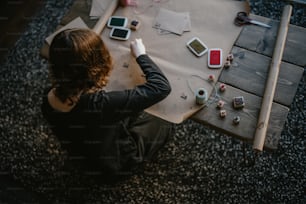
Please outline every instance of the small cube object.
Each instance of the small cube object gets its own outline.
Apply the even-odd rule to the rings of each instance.
[[[185,100],[187,99],[187,95],[184,94],[186,93],[182,93],[181,98]]]
[[[227,114],[226,110],[222,109],[221,111],[220,109],[220,117],[223,118],[227,115]]]
[[[240,122],[240,117],[239,116],[235,116],[233,120],[233,124],[238,125]]]
[[[215,77],[212,73],[211,76],[210,74],[208,78],[209,80],[209,81],[213,82],[215,79]]]
[[[245,105],[244,97],[242,96],[236,96],[238,97],[234,97],[233,100],[233,107],[236,109],[243,108]]]
[[[217,104],[218,109],[219,108],[222,108],[224,106],[225,102],[221,100],[219,100]]]
[[[231,66],[231,62],[228,60],[227,59],[224,65],[224,68],[229,68]]]
[[[222,84],[220,84],[219,88],[221,92],[224,92],[226,90],[226,86],[223,82]]]
[[[139,28],[140,24],[141,23],[137,20],[132,20],[130,26],[131,29],[133,30],[137,30]]]
[[[227,60],[231,62],[232,60],[233,62],[234,56],[231,52],[229,55],[228,53]]]

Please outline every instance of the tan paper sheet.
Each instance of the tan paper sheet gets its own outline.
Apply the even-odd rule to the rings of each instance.
[[[180,13],[169,10],[168,9],[160,8],[159,12],[156,17],[153,24],[153,27],[156,28],[167,31],[175,33],[175,34],[182,35],[184,31],[190,31],[191,27],[190,22],[189,13]]]
[[[137,84],[144,83],[144,78],[140,69],[133,58],[130,53],[130,41],[136,38],[142,38],[150,57],[156,62],[166,75],[170,81],[172,88],[171,94],[164,100],[146,110],[148,112],[164,119],[175,123],[179,123],[186,119],[203,107],[195,104],[195,99],[194,90],[200,87],[204,87],[210,95],[213,90],[212,84],[202,79],[207,79],[210,74],[214,74],[217,79],[220,75],[221,69],[210,69],[207,65],[207,54],[201,57],[197,57],[190,52],[186,46],[186,42],[193,37],[198,37],[210,48],[222,48],[223,52],[223,62],[230,51],[242,28],[234,25],[233,22],[237,12],[245,10],[245,2],[230,0],[194,0],[190,1],[180,0],[169,0],[164,3],[154,4],[143,11],[130,7],[118,8],[113,15],[126,16],[131,20],[136,19],[141,22],[140,28],[132,33],[129,41],[118,41],[109,38],[110,29],[105,28],[102,33],[102,37],[114,58],[115,63],[115,67],[111,75],[110,81],[106,89],[109,90],[121,90],[127,88],[132,88]],[[163,8],[178,12],[189,12],[191,24],[191,32],[186,32],[181,36],[173,34],[160,35],[152,26],[160,8]],[[148,0],[142,0],[143,8],[147,2],[149,6],[152,1]],[[181,96],[188,96],[185,99]]]
[[[84,21],[79,17],[76,18],[66,25],[59,29],[55,32],[53,33],[44,40],[49,44],[47,45],[50,45],[52,41],[56,34],[57,34],[62,31],[66,29],[70,29],[77,28],[88,29],[88,27]]]

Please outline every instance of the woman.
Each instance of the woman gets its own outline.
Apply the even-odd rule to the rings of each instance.
[[[167,122],[152,116],[143,112],[143,110],[164,99],[171,91],[170,84],[165,76],[154,62],[148,56],[141,39],[137,39],[131,42],[131,51],[146,77],[147,82],[132,89],[119,91],[106,92],[102,89],[106,84],[112,68],[112,59],[108,50],[99,36],[92,31],[84,29],[70,29],[63,31],[56,35],[50,46],[50,75],[52,87],[47,90],[43,99],[42,110],[44,116],[50,124],[53,131],[62,142],[63,147],[67,149],[70,156],[79,156],[74,158],[85,158],[104,172],[118,172],[127,170],[147,159],[151,159],[164,144],[171,132],[172,125]]]

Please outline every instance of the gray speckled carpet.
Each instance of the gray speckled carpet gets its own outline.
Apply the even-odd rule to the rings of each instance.
[[[41,97],[43,89],[48,85],[48,79],[47,62],[40,58],[39,54],[44,38],[54,31],[56,26],[73,1],[47,0],[45,7],[35,15],[27,30],[21,37],[7,56],[7,60],[0,66],[0,85],[1,89],[0,124],[0,203],[36,203],[43,200],[44,204],[48,200],[59,203],[235,203],[306,203],[306,181],[305,86],[305,73],[301,81],[284,128],[278,150],[274,152],[264,152],[256,161],[255,165],[250,167],[243,165],[243,154],[240,142],[189,120],[175,127],[176,132],[154,161],[146,163],[124,180],[112,185],[100,184],[95,180],[95,172],[85,172],[77,168],[72,171],[60,171],[66,158],[57,140],[50,131],[40,112]],[[252,11],[256,14],[278,19],[282,2],[277,1],[251,1]],[[305,9],[299,7],[294,9],[295,15],[291,20],[296,24],[305,27]],[[14,178],[15,181],[1,182],[4,177]],[[247,146],[249,158],[251,155],[251,147]]]

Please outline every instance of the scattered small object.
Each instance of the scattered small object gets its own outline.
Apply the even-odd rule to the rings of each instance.
[[[137,30],[139,28],[140,24],[141,23],[137,20],[132,20],[130,26],[131,29],[133,30]]]
[[[208,50],[207,46],[199,39],[199,38],[195,37],[193,38],[187,42],[186,46],[188,47],[190,51],[198,57],[200,57],[205,54]]]
[[[234,56],[231,52],[229,55],[228,53],[227,60],[231,62],[232,62],[234,58]]]
[[[221,118],[224,118],[227,114],[226,110],[222,109],[222,111],[221,109],[219,113]]]
[[[233,120],[233,124],[238,125],[240,122],[240,117],[239,116],[235,116]]]
[[[214,82],[215,80],[215,76],[212,74],[210,74],[208,78],[209,81]]]
[[[224,106],[225,102],[221,100],[219,100],[217,104],[218,109],[219,108],[222,108]]]
[[[226,86],[223,82],[222,84],[220,84],[219,88],[221,92],[224,92],[226,90]]]
[[[185,100],[187,99],[187,95],[184,94],[186,93],[182,93],[182,95],[180,97]]]
[[[243,108],[245,105],[244,97],[242,96],[236,96],[238,97],[234,97],[233,100],[233,107],[236,109]]]
[[[248,17],[248,14],[245,12],[238,12],[236,17],[234,21],[235,25],[241,26],[244,25],[249,24],[253,24],[261,26],[267,28],[271,28],[271,26],[267,24],[260,22],[256,20],[254,20]]]
[[[123,66],[124,68],[128,68],[129,66],[129,64],[125,62],[124,61]]]
[[[205,104],[208,98],[206,89],[202,88],[199,88],[196,93],[196,104],[201,105]]]
[[[227,59],[224,65],[224,68],[229,68],[231,66],[231,62],[228,60]]]

